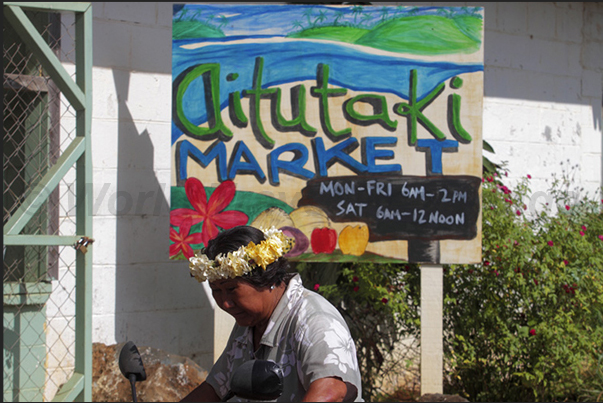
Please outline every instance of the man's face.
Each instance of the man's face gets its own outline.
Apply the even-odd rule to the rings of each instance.
[[[251,327],[255,326],[261,322],[269,319],[271,314],[269,300],[270,293],[269,290],[259,290],[244,281],[237,279],[227,279],[214,281],[209,283],[214,298],[219,307],[234,317],[238,325]]]

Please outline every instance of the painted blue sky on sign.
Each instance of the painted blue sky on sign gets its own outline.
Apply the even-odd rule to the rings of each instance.
[[[201,21],[219,27],[227,37],[232,36],[284,36],[292,32],[311,26],[318,26],[334,21],[342,25],[350,24],[355,26],[369,28],[387,19],[408,16],[431,15],[467,15],[478,16],[482,8],[476,7],[429,7],[407,6],[358,6],[298,5],[258,4],[176,4],[173,8],[173,20],[181,19]]]

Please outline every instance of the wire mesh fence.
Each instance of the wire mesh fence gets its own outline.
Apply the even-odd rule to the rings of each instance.
[[[3,277],[4,291],[4,366],[4,401],[49,401],[73,373],[75,361],[75,251],[71,246],[4,245],[3,253],[4,269]],[[3,16],[3,117],[4,140],[3,147],[3,221],[5,225],[14,214],[75,137],[75,110],[59,91],[55,83],[7,20]],[[73,167],[31,218],[21,233],[25,235],[75,235],[75,168]],[[42,37],[73,77],[75,72],[74,24],[75,20],[73,13],[53,13],[34,11],[24,11]]]

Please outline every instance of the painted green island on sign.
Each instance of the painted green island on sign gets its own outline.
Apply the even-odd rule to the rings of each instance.
[[[384,22],[371,29],[367,29],[345,26],[333,26],[310,28],[287,36],[294,38],[306,38],[331,40],[351,43],[393,52],[426,55],[444,54],[461,52],[466,53],[472,53],[478,50],[481,44],[481,31],[483,23],[481,18],[470,16],[457,16],[452,18],[426,15],[427,16],[404,17]]]
[[[434,55],[458,53],[472,53],[478,51],[482,41],[481,34],[483,27],[482,15],[461,15],[457,14],[443,15],[414,15],[399,17],[382,16],[381,20],[373,21],[365,20],[356,24],[352,22],[338,23],[338,14],[335,14],[335,21],[325,22],[326,16],[322,17],[320,15],[313,21],[309,19],[307,26],[296,20],[291,27],[295,29],[285,36],[289,38],[327,40],[355,44],[392,52],[422,55]],[[173,39],[206,38],[221,38],[226,37],[221,27],[228,23],[228,19],[222,18],[212,22],[211,18],[205,21],[191,20],[177,20],[173,22]]]

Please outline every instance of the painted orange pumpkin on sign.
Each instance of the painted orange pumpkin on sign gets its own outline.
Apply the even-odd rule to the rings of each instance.
[[[348,255],[360,256],[364,254],[369,240],[369,230],[367,225],[358,225],[356,226],[347,226],[339,233],[339,246],[342,253]]]

